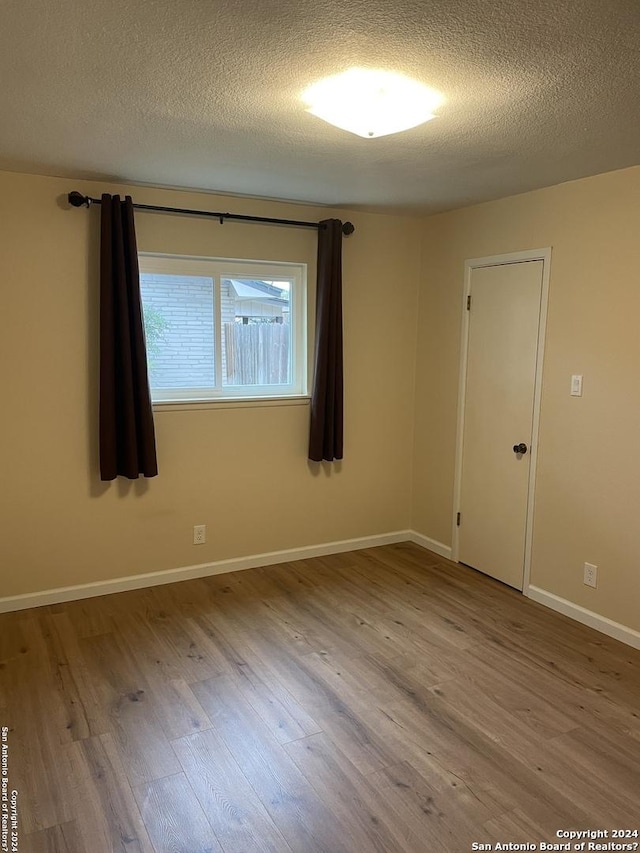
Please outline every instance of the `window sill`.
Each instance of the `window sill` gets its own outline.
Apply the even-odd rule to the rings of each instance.
[[[309,405],[311,397],[307,395],[271,397],[246,397],[191,400],[161,401],[153,402],[152,407],[154,412],[163,412],[186,411],[216,409],[265,407],[296,406]]]

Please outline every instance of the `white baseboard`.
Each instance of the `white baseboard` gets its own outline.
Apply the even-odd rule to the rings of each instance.
[[[640,632],[614,621],[540,588],[530,585],[525,593],[529,598],[577,621],[635,648],[640,650]]]
[[[412,530],[413,531],[409,531],[409,540],[418,545],[435,553],[440,556],[450,560],[452,555],[452,550],[450,546],[447,546],[438,541]]]
[[[0,598],[0,613],[88,598],[208,576],[269,565],[402,542],[411,541],[411,531],[405,530],[394,532],[266,553],[196,565],[83,584]]]
[[[451,559],[451,548],[438,541],[412,530],[403,530],[390,533],[330,542],[314,545],[265,553],[90,583],[46,590],[38,592],[0,598],[0,613],[88,598],[137,589],[281,563],[409,541],[447,559]],[[535,586],[529,586],[524,593],[533,600],[635,648],[640,649],[640,632],[616,622]]]

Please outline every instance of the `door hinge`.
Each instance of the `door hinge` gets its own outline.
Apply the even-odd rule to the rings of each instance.
[[[458,527],[461,525],[461,513],[459,512],[458,511],[456,519],[456,523]]]
[[[471,294],[467,295],[467,310],[470,311],[471,303]]]

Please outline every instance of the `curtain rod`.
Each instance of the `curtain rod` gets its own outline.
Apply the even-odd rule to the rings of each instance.
[[[321,223],[315,222],[284,219],[207,211],[141,204],[133,203],[133,209],[141,210],[216,218],[222,225],[225,219],[301,227],[309,227],[318,229],[324,227]],[[76,207],[84,206],[89,207],[93,204],[101,204],[101,199],[86,196],[77,191],[73,191],[68,194],[68,201],[71,206]],[[350,222],[344,222],[342,226],[342,233],[347,236],[355,232],[355,226]]]

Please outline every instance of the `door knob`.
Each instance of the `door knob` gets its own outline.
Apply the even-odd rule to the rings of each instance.
[[[519,444],[513,446],[513,452],[517,454],[525,454],[527,451],[527,446],[524,442]]]

